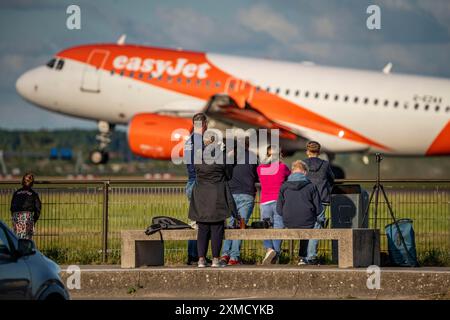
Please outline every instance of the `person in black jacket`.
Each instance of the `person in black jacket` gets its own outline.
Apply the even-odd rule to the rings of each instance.
[[[34,231],[34,226],[39,218],[41,210],[41,202],[37,193],[32,188],[34,181],[34,175],[30,173],[26,173],[22,179],[22,187],[14,192],[11,202],[10,210],[12,215],[13,225],[14,231],[19,238],[30,239],[32,238]]]
[[[309,141],[306,146],[306,153],[308,158],[303,161],[308,165],[309,169],[307,175],[311,182],[317,186],[320,194],[322,204],[326,207],[330,205],[330,196],[335,177],[330,164],[328,161],[320,159],[321,145],[315,141]],[[310,239],[308,245],[308,258],[312,260],[316,259],[319,240],[317,239]],[[318,221],[314,227],[315,228],[326,228],[328,219],[325,218],[325,209]]]
[[[314,141],[309,141],[306,146],[306,153],[308,158],[303,161],[308,165],[309,170],[307,174],[308,179],[314,184],[316,185],[320,193],[322,203],[326,205],[330,204],[330,196],[331,190],[333,186],[335,177],[329,162],[325,160],[319,158],[321,150],[321,146],[318,142]]]
[[[211,240],[212,253],[213,257],[212,263],[212,267],[226,266],[220,262],[220,252],[224,235],[224,228],[226,219],[233,215],[237,220],[238,218],[236,207],[227,181],[231,179],[232,173],[232,165],[226,165],[224,160],[222,164],[211,161],[214,157],[208,157],[208,150],[206,150],[201,164],[195,164],[196,183],[193,187],[189,210],[189,219],[196,221],[198,226],[197,247],[199,258],[198,263],[198,267],[206,267],[206,255],[208,248],[209,240]],[[218,143],[205,137],[205,148],[212,147]],[[220,156],[224,156],[224,152],[220,151]]]
[[[292,164],[292,169],[291,174],[281,187],[277,202],[277,212],[283,219],[284,226],[288,228],[313,229],[323,213],[323,208],[319,192],[317,188],[307,177],[308,167],[305,162],[298,160]],[[299,252],[299,264],[312,264],[316,261],[310,257],[307,251],[308,245],[308,240],[301,240]]]

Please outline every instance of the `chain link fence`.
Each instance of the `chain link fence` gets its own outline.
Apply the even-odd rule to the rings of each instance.
[[[40,195],[43,205],[41,217],[36,226],[34,239],[38,248],[45,254],[59,263],[73,263],[84,264],[111,263],[115,264],[120,262],[120,231],[126,229],[144,229],[151,223],[152,217],[160,215],[170,216],[187,221],[188,203],[185,193],[185,181],[112,180],[108,181],[59,181],[37,181],[34,188]],[[428,181],[382,181],[393,208],[396,218],[411,218],[414,223],[418,255],[421,262],[427,265],[449,265],[450,241],[450,180]],[[11,226],[10,203],[14,190],[19,187],[18,182],[0,182],[0,219]],[[187,257],[187,245],[185,241],[165,241],[166,261],[173,264],[184,263]],[[241,256],[244,262],[255,263],[262,259],[264,252],[262,241],[243,241]],[[382,197],[379,203],[377,225],[382,235],[381,250],[387,252],[387,245],[384,233],[384,226],[393,222]],[[282,262],[292,261],[298,249],[298,241],[284,241]],[[331,241],[320,241],[319,252],[325,262],[331,259]],[[362,180],[345,180],[338,183],[359,184],[370,193],[376,181]],[[260,220],[259,196],[257,195],[253,214],[250,221]],[[369,227],[374,228],[373,204],[371,204],[369,215]],[[325,213],[330,218],[330,209]]]

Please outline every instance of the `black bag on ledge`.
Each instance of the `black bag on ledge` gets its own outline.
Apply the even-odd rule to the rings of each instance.
[[[175,218],[164,216],[158,216],[152,218],[152,224],[145,230],[145,234],[147,235],[151,235],[161,230],[166,229],[192,229],[192,227],[188,224],[182,221]]]

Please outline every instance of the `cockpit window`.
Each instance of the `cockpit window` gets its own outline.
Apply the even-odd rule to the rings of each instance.
[[[50,68],[53,68],[55,64],[56,60],[57,59],[53,58],[49,61],[48,61],[46,65]]]
[[[64,64],[64,60],[59,60],[57,63],[56,70],[61,70],[63,68]]]

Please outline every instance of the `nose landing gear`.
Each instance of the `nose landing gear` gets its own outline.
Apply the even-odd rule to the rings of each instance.
[[[115,125],[109,123],[105,121],[98,121],[98,129],[99,133],[96,136],[96,140],[100,143],[97,149],[92,151],[89,156],[91,163],[97,165],[102,164],[106,164],[109,159],[109,154],[106,150],[107,146],[111,143],[111,136]]]

